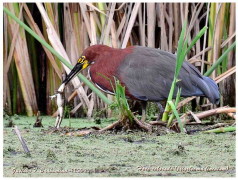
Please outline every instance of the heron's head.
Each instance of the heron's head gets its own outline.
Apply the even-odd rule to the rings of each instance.
[[[89,66],[95,63],[103,50],[104,52],[110,48],[110,47],[103,45],[93,45],[84,50],[81,56],[78,60],[76,64],[69,74],[68,74],[66,78],[63,82],[66,85],[76,74],[84,69],[85,69]]]

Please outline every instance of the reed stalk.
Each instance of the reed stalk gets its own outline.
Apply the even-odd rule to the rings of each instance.
[[[216,16],[216,23],[214,27],[215,28],[214,31],[213,54],[213,63],[215,63],[219,57],[221,53],[221,49],[220,47],[222,40],[224,27],[224,23],[225,15],[224,17],[226,7],[226,3],[221,3],[217,13]],[[221,71],[220,67],[218,67],[217,72],[218,75],[221,74]],[[215,73],[212,77],[215,77]]]
[[[19,33],[16,41],[14,57],[18,74],[21,90],[26,108],[27,115],[30,116],[34,115],[34,113],[36,113],[38,109],[37,104],[35,90],[32,74],[27,46],[24,28],[20,28],[20,33]],[[12,14],[16,14],[14,16],[19,14],[19,4],[17,3],[10,4],[11,3],[7,4],[8,8],[13,12],[8,11]],[[9,19],[9,31],[12,37],[15,27],[16,23],[11,20],[13,19]]]
[[[212,46],[213,48],[213,41],[214,31],[215,19],[216,7],[216,3],[211,3],[211,5],[209,11],[210,11],[209,16],[209,21],[208,36],[208,46]],[[209,63],[210,61],[212,64],[213,55],[213,50],[208,52],[208,56],[207,58]],[[210,67],[208,64],[208,68]]]
[[[12,67],[12,73],[13,75],[12,88],[13,86],[12,91],[12,112],[13,114],[17,114],[18,113],[17,110],[17,100],[18,80],[17,72],[15,64],[13,64]]]
[[[153,47],[154,49],[155,45],[155,32],[156,18],[155,7],[155,3],[147,3],[147,31],[148,43],[148,47]],[[163,31],[164,30],[160,31],[163,32]],[[161,14],[163,14],[162,12]],[[162,27],[161,29],[163,29]]]

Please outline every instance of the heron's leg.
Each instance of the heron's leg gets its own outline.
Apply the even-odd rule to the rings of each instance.
[[[156,102],[158,106],[159,110],[158,117],[157,116],[157,121],[160,121],[162,116],[164,112],[164,109],[162,105],[158,102]]]
[[[146,119],[146,111],[147,101],[143,101],[141,102],[142,108],[142,114],[141,121],[143,121],[143,123]]]

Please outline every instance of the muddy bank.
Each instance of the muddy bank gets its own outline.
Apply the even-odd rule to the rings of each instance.
[[[45,133],[54,123],[54,119],[50,117],[43,117],[42,123],[44,127],[38,128],[33,128],[34,118],[21,117],[13,122],[21,129],[22,137],[24,137],[31,152],[30,156],[25,154],[16,136],[12,131],[12,128],[4,128],[3,132],[4,138],[3,152],[4,158],[4,177],[78,177],[82,176],[93,177],[111,176],[109,177],[122,176],[176,176],[199,177],[217,176],[222,177],[228,177],[235,176],[235,133],[211,134],[206,134],[198,133],[191,135],[187,135],[171,133],[159,136],[154,133],[150,134],[138,131],[134,132],[130,131],[126,132],[114,132],[99,134],[91,134],[84,136],[68,136],[58,133]],[[112,120],[102,121],[102,124],[95,124],[95,122],[81,119],[64,119],[62,126],[74,128],[86,128],[94,126],[102,128],[111,123]]]

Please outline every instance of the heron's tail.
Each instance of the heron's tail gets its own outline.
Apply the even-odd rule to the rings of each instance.
[[[220,95],[219,92],[217,84],[216,85],[215,81],[208,77],[204,76],[203,75],[203,79],[198,78],[200,79],[198,80],[201,82],[197,82],[198,87],[199,87],[204,94],[209,100],[211,103],[215,104],[219,104]]]

